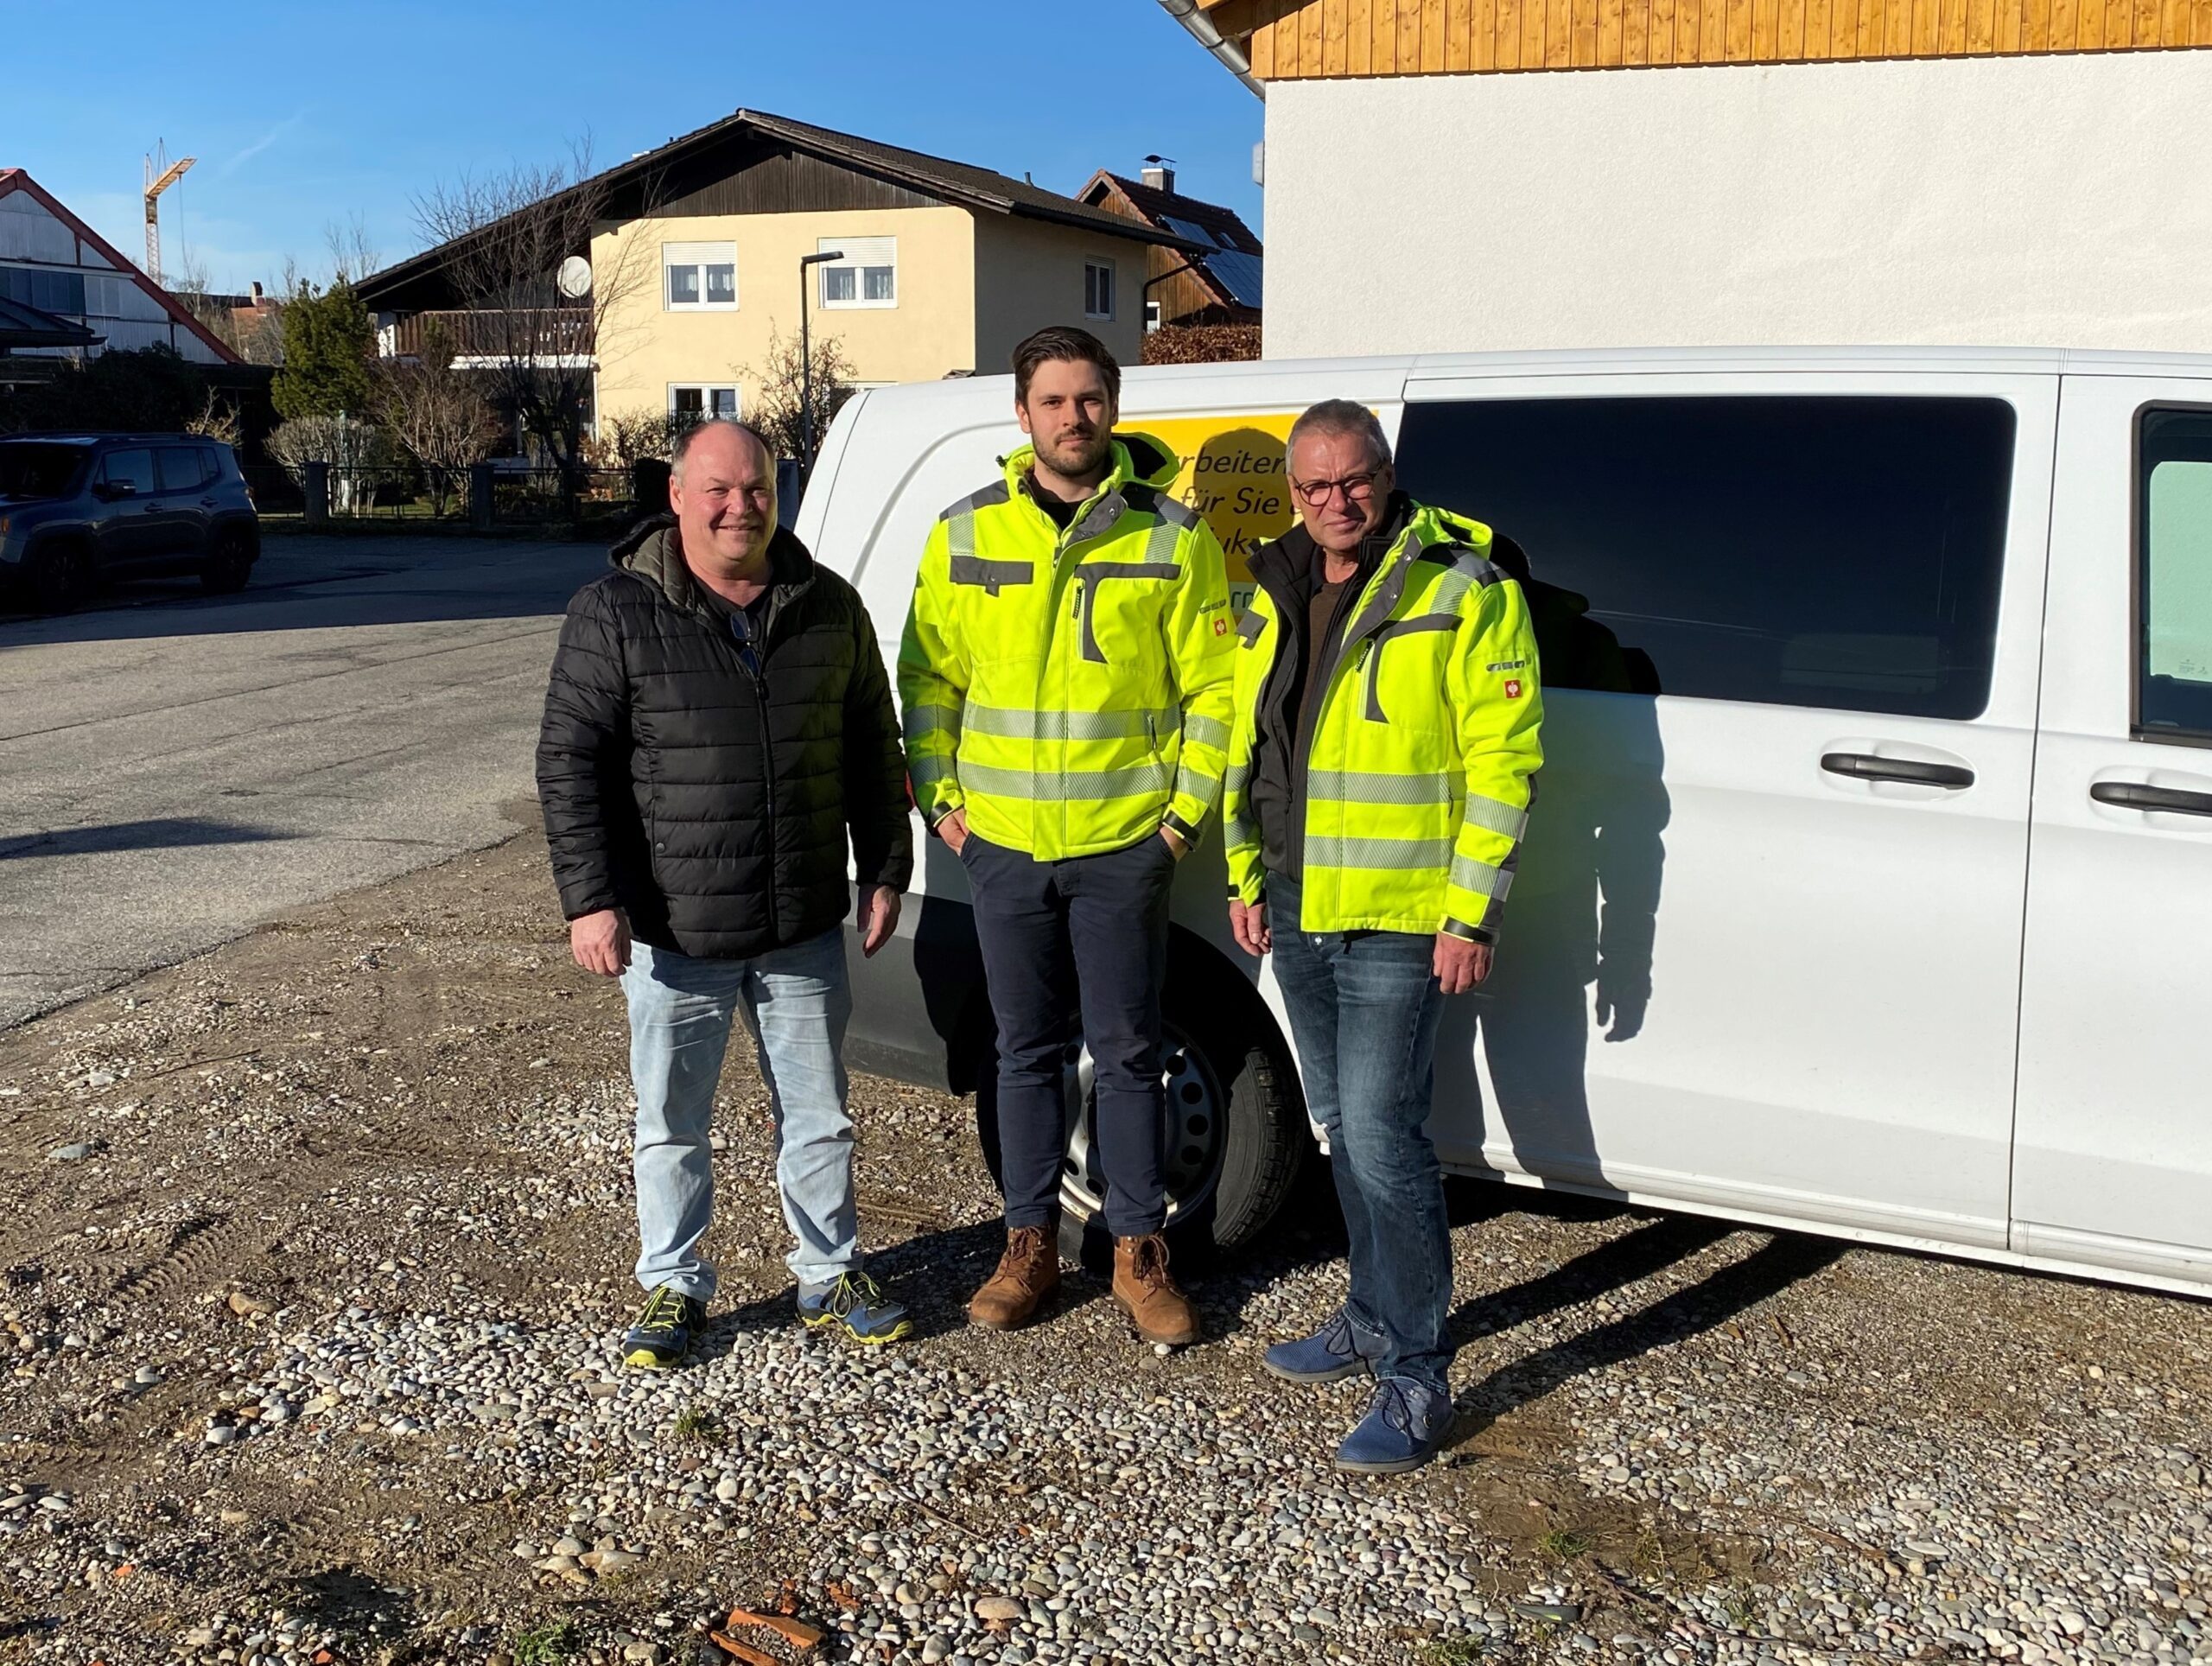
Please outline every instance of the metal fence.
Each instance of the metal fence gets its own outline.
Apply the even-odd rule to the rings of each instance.
[[[415,524],[485,531],[500,527],[620,526],[637,518],[639,499],[632,470],[588,469],[575,471],[488,463],[455,470],[432,469],[410,461],[391,464],[350,466],[311,463],[294,468],[275,465],[248,466],[243,471],[264,518],[298,516],[306,525]]]

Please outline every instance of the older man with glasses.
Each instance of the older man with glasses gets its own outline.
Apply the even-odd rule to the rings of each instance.
[[[802,1321],[872,1345],[910,1335],[911,1318],[861,1269],[842,1043],[850,1009],[842,922],[854,905],[847,848],[859,881],[864,953],[874,954],[892,934],[912,861],[901,739],[875,632],[856,592],[779,525],[773,453],[752,428],[719,418],[689,430],[674,446],[670,515],[647,521],[613,549],[613,568],[571,602],[552,672],[537,759],[540,800],[575,959],[588,971],[622,978],[630,1014],[637,1115],[633,1160],[645,1306],[622,1345],[626,1364],[647,1370],[677,1364],[695,1340],[717,1277],[700,1247],[712,1215],[711,1125],[715,1091],[734,1019],[743,1015],[771,1100],[783,1212],[797,1242],[788,1258]]]
[[[1311,1115],[1329,1139],[1332,1171],[1349,1233],[1350,1294],[1313,1335],[1269,1348],[1266,1368],[1294,1382],[1324,1383],[1367,1370],[1377,1380],[1367,1415],[1338,1447],[1339,1467],[1375,1473],[1417,1468],[1440,1450],[1452,1424],[1446,1327],[1453,1274],[1440,1166],[1426,1132],[1442,1002],[1487,977],[1541,754],[1536,650],[1521,587],[1490,562],[1491,531],[1480,523],[1416,503],[1396,490],[1389,441],[1371,410],[1348,401],[1313,406],[1291,429],[1286,464],[1300,525],[1255,555],[1255,602],[1242,621],[1225,811],[1233,933],[1249,954],[1274,954]]]

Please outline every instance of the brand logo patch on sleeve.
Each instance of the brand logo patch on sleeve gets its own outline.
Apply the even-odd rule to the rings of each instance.
[[[1523,690],[1522,682],[1518,678],[1510,678],[1503,684],[1503,691],[1506,698],[1516,700],[1522,696]]]
[[[1227,618],[1216,618],[1213,626],[1213,634],[1217,637],[1227,635],[1230,627]]]
[[[1528,661],[1524,658],[1489,664],[1485,669],[1491,673],[1504,673],[1521,670],[1526,667]]]

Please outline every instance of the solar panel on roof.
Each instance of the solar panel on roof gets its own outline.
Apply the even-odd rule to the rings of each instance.
[[[1206,228],[1194,222],[1172,216],[1162,215],[1160,219],[1163,226],[1173,233],[1194,242],[1211,246],[1215,245],[1217,240]]]
[[[1262,306],[1262,258],[1244,252],[1223,250],[1206,256],[1204,263],[1207,270],[1239,305],[1259,308]]]

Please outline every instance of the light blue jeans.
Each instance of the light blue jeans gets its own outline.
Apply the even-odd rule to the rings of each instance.
[[[632,1027],[632,1071],[638,1100],[633,1160],[641,1249],[635,1275],[648,1291],[666,1284],[703,1303],[715,1294],[716,1270],[697,1253],[712,1217],[711,1126],[715,1096],[734,1017],[742,1012],[771,1099],[783,1211],[798,1242],[785,1261],[804,1292],[819,1292],[859,1265],[852,1168],[854,1142],[841,1051],[851,1009],[842,929],[742,961],[695,958],[638,942],[623,979]]]

